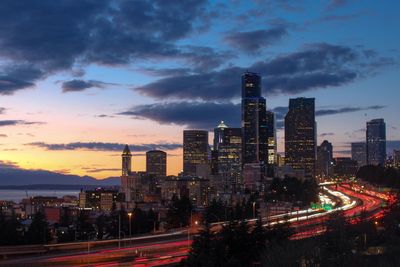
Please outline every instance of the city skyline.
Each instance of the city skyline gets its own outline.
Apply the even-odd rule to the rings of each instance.
[[[0,166],[18,166],[25,169],[39,169],[104,178],[120,174],[121,145],[130,144],[133,157],[133,170],[146,170],[145,151],[157,149],[168,152],[167,174],[177,174],[182,168],[182,133],[184,129],[209,130],[209,144],[213,138],[211,132],[222,119],[231,127],[240,127],[240,106],[241,74],[248,70],[262,75],[262,96],[266,98],[267,109],[275,112],[278,126],[278,152],[284,152],[282,120],[287,111],[289,98],[311,97],[316,99],[317,145],[326,139],[333,144],[335,156],[350,156],[350,142],[365,141],[365,126],[367,121],[383,118],[387,126],[388,154],[395,147],[400,148],[400,123],[397,118],[399,93],[398,58],[399,36],[391,33],[396,32],[398,3],[383,5],[374,2],[328,1],[321,3],[280,1],[261,5],[267,12],[256,3],[237,1],[232,6],[216,1],[208,2],[198,1],[175,8],[176,20],[171,20],[168,14],[157,10],[140,22],[155,34],[145,33],[137,26],[131,30],[117,26],[139,23],[128,19],[123,11],[117,12],[118,20],[113,25],[91,24],[94,14],[107,16],[107,2],[86,2],[79,6],[60,3],[67,12],[61,12],[44,1],[22,7],[9,4],[0,7],[0,14],[12,14],[12,20],[5,15],[0,22],[14,34],[0,33]],[[42,40],[36,41],[23,34],[29,27],[49,22],[66,34],[58,40],[46,26],[38,30]],[[54,11],[58,18],[42,16],[38,19],[38,9],[45,7]],[[92,30],[98,34],[92,39],[77,42],[77,38],[87,36]],[[115,40],[104,42],[107,26]],[[143,44],[136,39],[121,41],[124,36],[143,37]],[[28,15],[25,21],[17,18],[21,11]],[[68,23],[75,20],[75,16],[82,16],[79,20],[67,27]],[[144,0],[144,8],[155,8]],[[49,40],[51,45],[46,45],[44,40]]]

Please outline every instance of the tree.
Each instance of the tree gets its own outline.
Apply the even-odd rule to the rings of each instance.
[[[87,240],[94,236],[94,228],[87,213],[83,210],[81,210],[78,215],[76,222],[76,236],[78,240]]]
[[[189,224],[190,215],[192,211],[193,207],[191,202],[189,198],[185,196],[184,196],[180,199],[175,195],[171,198],[171,203],[167,212],[167,218],[168,228],[174,228],[186,226]]]
[[[28,244],[44,244],[48,243],[51,239],[51,237],[48,224],[45,217],[44,213],[40,211],[38,211],[34,216],[34,217],[26,235],[26,240]]]

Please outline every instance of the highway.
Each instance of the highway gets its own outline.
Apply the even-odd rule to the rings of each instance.
[[[186,257],[192,241],[188,237],[188,229],[181,229],[174,232],[156,235],[150,235],[120,240],[111,240],[75,243],[51,245],[46,246],[47,253],[0,261],[0,266],[127,266],[166,266],[176,264]],[[331,211],[307,209],[263,218],[264,226],[271,226],[281,223],[289,222],[295,230],[295,234],[290,238],[295,239],[307,238],[321,234],[326,231],[324,224],[332,213],[343,210],[344,215],[355,222],[360,214],[365,211],[369,219],[375,219],[382,216],[381,201],[388,201],[392,198],[388,195],[372,189],[364,190],[346,185],[323,185],[320,196],[321,201],[337,204]],[[218,231],[226,222],[212,223],[212,231]],[[198,228],[189,229],[191,237],[198,232]],[[246,220],[251,224],[256,220]]]

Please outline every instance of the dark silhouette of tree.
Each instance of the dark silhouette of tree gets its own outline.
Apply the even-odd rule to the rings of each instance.
[[[193,208],[192,204],[188,197],[184,196],[180,199],[175,195],[171,198],[171,203],[167,212],[167,222],[168,228],[174,228],[187,226],[189,222],[191,213]]]
[[[45,217],[44,213],[40,211],[38,211],[34,216],[31,224],[26,234],[26,242],[29,244],[45,244],[51,241],[51,237],[48,224]]]
[[[89,216],[87,212],[83,210],[81,210],[78,215],[76,222],[76,238],[79,240],[88,240],[91,238],[93,238],[95,230],[92,223],[91,224]]]
[[[22,243],[22,229],[20,224],[17,218],[16,217],[14,212],[13,211],[10,218],[6,218],[6,217],[2,210],[0,208],[0,245],[17,245]]]

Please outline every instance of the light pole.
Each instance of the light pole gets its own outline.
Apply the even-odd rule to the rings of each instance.
[[[121,248],[120,244],[121,234],[121,213],[119,212],[118,228],[118,247]]]
[[[129,236],[131,239],[131,222],[132,212],[130,212],[128,213],[129,221]]]
[[[253,220],[255,217],[255,210],[256,202],[253,202]]]

